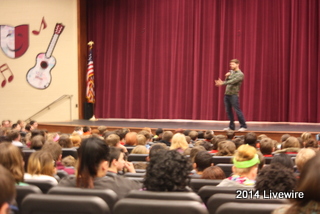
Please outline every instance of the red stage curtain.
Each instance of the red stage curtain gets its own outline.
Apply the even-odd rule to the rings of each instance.
[[[319,41],[320,19],[320,4],[318,0],[180,0],[96,0],[88,2],[88,39],[94,41],[96,94],[96,116],[102,118],[125,118],[227,120],[223,100],[225,87],[217,88],[214,84],[214,79],[223,78],[229,67],[229,61],[234,58],[240,59],[240,67],[245,77],[240,96],[240,103],[247,121],[320,122],[319,103],[320,98],[319,79],[320,45]]]

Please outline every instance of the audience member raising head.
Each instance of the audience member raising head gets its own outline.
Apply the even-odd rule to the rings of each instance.
[[[147,168],[145,178],[143,182],[143,185],[146,190],[153,191],[186,191],[189,189],[187,188],[189,181],[189,174],[192,169],[191,163],[189,162],[187,158],[175,150],[171,150],[167,151],[165,150],[161,150],[155,155],[151,157],[150,162]]]
[[[21,150],[17,147],[10,143],[0,143],[0,164],[2,165],[10,171],[14,178],[16,183],[18,184],[24,181],[24,164],[22,155]]]
[[[10,205],[14,200],[16,196],[15,181],[11,173],[5,168],[1,165],[0,166],[0,191],[0,214],[6,214],[10,213],[9,209]]]
[[[220,180],[221,179],[225,179],[226,177],[224,172],[220,167],[216,166],[209,166],[211,167],[207,167],[203,172],[201,176],[201,179],[216,179]]]
[[[170,150],[176,150],[181,153],[183,153],[183,151],[189,147],[188,143],[187,143],[185,135],[184,135],[180,133],[176,133],[172,138],[171,147],[170,145]]]
[[[83,140],[78,150],[78,163],[76,176],[69,176],[64,178],[60,181],[59,186],[89,188],[104,189],[108,188],[116,192],[119,199],[124,197],[130,190],[135,189],[140,189],[141,185],[138,181],[130,180],[121,176],[115,176],[109,177],[105,176],[107,172],[109,167],[110,151],[109,147],[104,141],[99,138],[95,137],[91,137]]]
[[[257,176],[258,166],[260,162],[259,157],[255,148],[251,146],[247,145],[243,145],[238,148],[238,149],[234,156],[233,161],[234,166],[233,164],[232,170],[234,174],[232,176],[225,179],[218,185],[217,186],[243,187],[254,186],[256,177]]]

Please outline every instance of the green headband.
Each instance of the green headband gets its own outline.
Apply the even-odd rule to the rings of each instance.
[[[260,161],[257,153],[251,160],[243,161],[236,161],[234,157],[233,160],[233,162],[235,167],[238,168],[248,168],[255,165],[260,163]]]

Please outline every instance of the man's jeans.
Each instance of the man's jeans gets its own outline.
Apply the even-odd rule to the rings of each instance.
[[[246,122],[242,112],[239,106],[239,100],[238,95],[225,95],[224,98],[225,107],[230,121],[229,126],[230,129],[235,130],[234,116],[233,114],[232,107],[233,107],[236,113],[240,124],[240,128],[247,128]]]

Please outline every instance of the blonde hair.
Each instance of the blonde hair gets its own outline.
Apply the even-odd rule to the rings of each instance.
[[[311,138],[312,138],[312,137],[311,133],[307,132],[305,132],[301,134],[301,138],[303,142],[305,142]]]
[[[82,140],[79,134],[72,134],[70,137],[71,142],[73,143],[73,147],[79,147],[81,143],[81,139]]]
[[[139,145],[135,147],[131,152],[131,154],[149,154],[149,150],[144,146],[143,145]]]
[[[246,161],[253,159],[257,153],[256,149],[254,147],[247,145],[241,145],[236,152],[234,156],[234,159],[239,162]],[[235,169],[235,174],[240,174],[247,173],[254,167],[259,164],[257,164],[253,166],[248,168],[238,168],[234,167]]]
[[[32,175],[44,175],[53,176],[54,172],[55,172],[54,161],[52,156],[49,152],[43,151],[37,151],[32,154],[31,155],[29,159],[28,164],[27,172]]]
[[[316,155],[316,153],[313,149],[309,148],[303,148],[305,149],[301,149],[296,156],[295,163],[299,171],[300,173],[302,169],[306,162],[314,156]]]
[[[144,135],[140,134],[138,134],[137,137],[137,145],[146,145],[147,139]]]
[[[186,140],[186,136],[185,135],[180,133],[176,133],[172,138],[171,147],[170,145],[170,150],[180,149],[178,148],[180,148],[184,150],[188,148],[189,146]]]
[[[67,167],[75,167],[76,163],[76,161],[74,157],[70,155],[65,157],[64,157],[61,162],[62,162],[63,165]]]

